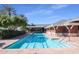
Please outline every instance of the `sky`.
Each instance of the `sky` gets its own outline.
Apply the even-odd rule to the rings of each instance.
[[[13,8],[15,8],[16,12],[17,12],[17,14],[22,14],[25,15],[27,17],[29,24],[32,24],[33,23],[33,24],[51,24],[64,19],[69,19],[69,20],[74,18],[79,17],[79,4],[10,4],[10,6],[12,6]],[[0,6],[1,6],[1,5]],[[1,8],[1,7],[0,8]]]

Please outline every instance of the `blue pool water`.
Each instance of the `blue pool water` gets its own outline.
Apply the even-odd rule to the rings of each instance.
[[[30,35],[20,39],[20,40],[4,48],[9,49],[19,49],[32,48],[70,48],[71,46],[63,42],[59,42],[59,40],[51,40],[48,38],[42,33],[34,33]]]

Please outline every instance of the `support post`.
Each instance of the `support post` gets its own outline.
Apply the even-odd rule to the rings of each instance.
[[[58,26],[54,27],[53,27],[55,32],[54,34],[56,37],[56,29],[58,29]]]
[[[69,35],[68,33],[69,41],[70,43],[70,29],[67,25],[66,28],[68,29]]]
[[[66,28],[68,29],[69,35],[69,41],[70,43],[70,39],[71,31],[70,30],[75,26],[71,25],[70,29],[67,25]]]

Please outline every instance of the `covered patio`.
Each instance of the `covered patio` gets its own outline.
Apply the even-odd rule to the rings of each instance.
[[[69,21],[67,20],[68,21],[64,20],[60,21],[54,24],[50,25],[46,27],[46,33],[52,36],[61,37],[61,36],[68,37],[69,36],[74,37],[78,37],[79,35],[79,18],[75,19],[73,19]]]
[[[32,25],[28,26],[28,28],[31,33],[35,32],[36,33],[42,33],[40,32],[44,33],[46,31],[45,28],[47,26],[49,25],[47,24],[34,24],[36,25]]]

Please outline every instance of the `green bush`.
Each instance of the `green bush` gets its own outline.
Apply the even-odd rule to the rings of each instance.
[[[21,31],[9,30],[2,30],[0,33],[0,38],[3,39],[8,39],[13,38],[17,36],[19,36],[25,34],[25,31]]]

